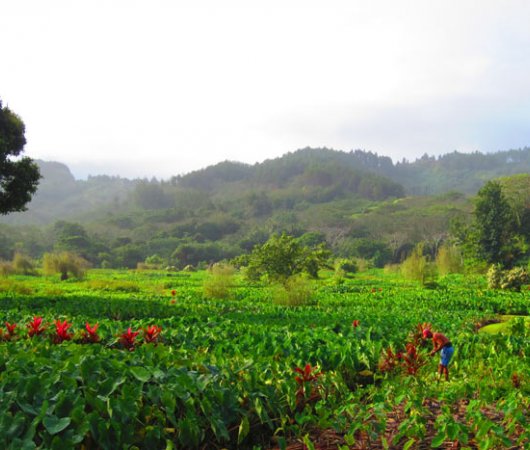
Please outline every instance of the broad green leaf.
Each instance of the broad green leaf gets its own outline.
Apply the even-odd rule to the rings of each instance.
[[[71,419],[68,417],[59,418],[55,416],[46,416],[43,420],[43,424],[48,432],[52,435],[56,434],[66,429],[71,422]]]
[[[439,447],[443,444],[446,439],[445,433],[441,432],[439,432],[434,438],[431,444],[431,447],[435,448]]]
[[[138,366],[133,366],[130,370],[133,375],[137,380],[142,382],[146,382],[150,379],[151,375],[149,371],[146,369],[142,367]]]
[[[247,416],[243,416],[242,420],[239,427],[238,438],[238,444],[239,446],[244,439],[245,439],[248,434],[250,429],[249,424],[249,422]]]
[[[411,446],[415,444],[416,440],[413,438],[412,438],[407,441],[403,448],[403,450],[407,450],[411,448]]]

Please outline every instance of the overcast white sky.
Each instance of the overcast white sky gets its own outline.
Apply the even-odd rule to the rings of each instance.
[[[254,163],[308,146],[348,150],[360,148],[398,159],[460,151],[493,151],[530,146],[530,1],[478,1],[270,0],[264,1],[242,0],[0,0],[0,99],[22,117],[26,125],[26,156],[67,163],[76,177],[100,174],[167,178],[226,160]]]

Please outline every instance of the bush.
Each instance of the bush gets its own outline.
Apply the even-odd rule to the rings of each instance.
[[[15,273],[15,269],[13,267],[12,263],[8,261],[0,261],[0,276],[2,276],[6,277]]]
[[[401,271],[401,266],[398,264],[386,264],[384,267],[384,273],[387,274],[399,274]]]
[[[500,288],[503,275],[503,272],[500,265],[496,264],[492,265],[491,265],[487,273],[488,288],[492,289],[498,289]]]
[[[524,268],[520,267],[515,267],[508,271],[506,271],[501,282],[501,289],[513,290],[519,292],[521,289],[521,287],[529,282],[529,274]]]
[[[404,277],[408,279],[415,280],[419,281],[423,283],[425,280],[425,276],[426,272],[427,262],[426,258],[423,254],[423,246],[420,244],[415,247],[410,255],[402,262],[401,267],[401,272]]]
[[[285,283],[276,285],[273,289],[272,298],[273,296],[273,303],[286,306],[304,306],[313,303],[314,294],[315,290],[313,284],[302,276],[298,275],[289,278]]]
[[[356,273],[358,270],[358,268],[355,262],[355,261],[350,260],[346,259],[340,259],[336,261],[335,266],[335,270],[343,270],[346,275],[350,275]]]
[[[34,275],[36,274],[34,262],[27,256],[21,253],[17,252],[13,258],[12,264],[13,268],[17,274],[26,275]]]
[[[444,244],[439,249],[436,256],[436,265],[439,275],[446,275],[454,273],[463,273],[463,259],[461,254],[459,250],[456,246],[452,245]]]
[[[71,276],[78,279],[83,279],[88,268],[88,262],[79,256],[69,252],[61,252],[59,253],[45,253],[43,257],[43,271],[45,275],[52,275],[56,273],[61,273],[61,280],[67,280]]]
[[[500,265],[495,264],[490,267],[487,274],[488,282],[488,287],[491,289],[497,289],[510,290],[519,292],[522,286],[528,283],[530,279],[528,272],[525,268],[517,267],[506,271],[502,270]]]
[[[216,263],[208,271],[208,275],[203,284],[203,292],[205,297],[211,299],[224,299],[228,297],[231,289],[234,284],[234,280],[235,268],[229,265],[221,263]]]
[[[148,257],[147,257],[143,263],[138,261],[137,266],[137,270],[158,270],[162,269],[163,266],[164,268],[164,262],[163,258],[156,254],[153,255]]]

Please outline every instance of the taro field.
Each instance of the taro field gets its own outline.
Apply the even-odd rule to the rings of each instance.
[[[226,299],[205,298],[202,286],[206,273],[129,272],[92,270],[84,281],[64,281],[43,277],[12,277],[0,279],[0,448],[5,449],[343,449],[420,449],[433,448],[524,449],[530,440],[530,368],[529,355],[530,323],[525,320],[530,304],[530,291],[511,292],[487,290],[484,279],[455,276],[442,279],[436,289],[426,289],[382,272],[364,272],[338,286],[325,278],[315,282],[310,303],[294,307],[276,303],[271,287],[237,280]],[[421,330],[426,327],[446,334],[456,349],[449,369],[450,381],[438,381],[438,355],[429,356],[432,344],[421,339]],[[497,322],[494,329],[481,326]]]

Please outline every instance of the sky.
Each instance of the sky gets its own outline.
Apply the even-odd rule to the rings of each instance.
[[[100,174],[164,179],[228,160],[255,164],[306,147],[324,147],[347,151],[361,149],[390,157],[395,161],[452,152],[489,152],[530,146],[530,2],[523,0],[442,0],[361,0],[193,0],[0,0],[0,98],[26,122],[26,157],[66,163],[77,178]]]

